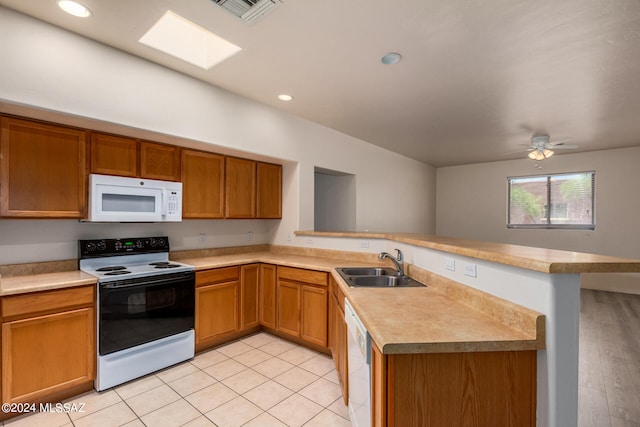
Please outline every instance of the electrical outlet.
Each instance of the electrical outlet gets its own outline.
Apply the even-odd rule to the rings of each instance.
[[[444,268],[451,271],[455,271],[455,261],[454,259],[449,257],[445,257],[444,262]]]
[[[308,245],[312,245],[313,243],[313,239],[309,238],[307,238],[305,242]]]
[[[369,242],[370,241],[364,240],[360,242],[360,248],[369,248]]]
[[[199,236],[199,242],[202,244],[206,242],[206,234],[204,233],[200,233]]]
[[[247,234],[247,241],[253,241],[253,235],[252,231],[248,231]]]
[[[287,236],[287,241],[290,242],[292,241],[292,233],[288,233]]]
[[[478,265],[474,264],[465,263],[464,266],[464,274],[467,276],[475,278],[477,277],[477,266]]]

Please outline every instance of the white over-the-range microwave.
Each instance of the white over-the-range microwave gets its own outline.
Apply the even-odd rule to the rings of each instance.
[[[156,180],[92,174],[89,177],[89,192],[88,215],[85,221],[92,222],[180,222],[182,218],[182,183]]]

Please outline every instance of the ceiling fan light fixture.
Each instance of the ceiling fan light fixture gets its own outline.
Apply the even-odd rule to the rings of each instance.
[[[540,161],[548,158],[552,156],[554,153],[553,151],[545,148],[545,149],[538,148],[530,152],[529,151],[528,157],[533,160]]]

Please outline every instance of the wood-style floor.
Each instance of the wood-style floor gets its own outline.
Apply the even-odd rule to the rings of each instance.
[[[582,289],[581,294],[580,327],[579,385],[579,396],[578,427],[640,427],[640,295],[635,295]]]

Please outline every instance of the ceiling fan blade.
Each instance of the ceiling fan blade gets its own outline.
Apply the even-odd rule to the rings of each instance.
[[[515,151],[507,152],[503,153],[503,155],[520,154],[530,152],[534,150],[533,148],[528,148],[530,149],[523,149]]]
[[[551,145],[550,143],[549,147],[550,149],[555,150],[559,150],[574,149],[578,148],[578,145],[574,144],[563,144]]]
[[[564,138],[563,138],[551,140],[547,143],[551,146],[561,145],[566,144],[572,141],[572,139],[568,137]]]

